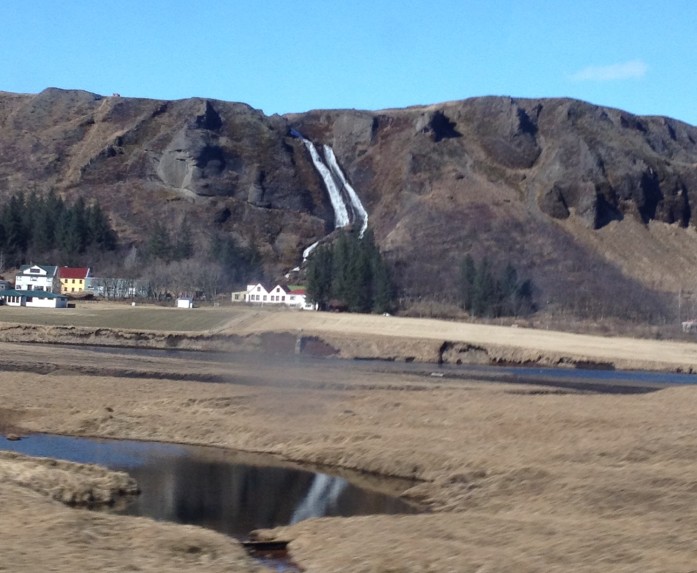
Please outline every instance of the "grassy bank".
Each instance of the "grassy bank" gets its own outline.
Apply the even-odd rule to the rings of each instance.
[[[75,308],[63,309],[20,308],[4,306],[0,307],[0,321],[18,324],[44,326],[68,326],[102,328],[165,331],[169,332],[204,331],[222,326],[229,320],[234,310],[229,308],[210,307],[191,309],[181,309],[151,305],[137,305],[94,302],[77,302]]]

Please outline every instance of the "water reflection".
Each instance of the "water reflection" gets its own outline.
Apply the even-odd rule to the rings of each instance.
[[[251,530],[289,524],[313,517],[376,514],[414,513],[416,509],[398,498],[359,487],[340,477],[306,471],[298,468],[269,465],[268,460],[260,457],[238,456],[219,450],[145,442],[114,440],[98,440],[61,436],[33,435],[18,442],[2,441],[0,448],[33,455],[59,458],[85,463],[98,463],[113,469],[128,471],[138,482],[143,493],[116,513],[150,517],[155,519],[202,526],[242,539],[246,538]]]
[[[348,484],[345,480],[334,478],[325,474],[319,474],[314,477],[311,487],[304,498],[297,506],[294,510],[290,522],[292,524],[313,517],[325,515],[330,515],[330,508],[337,507],[337,502],[341,494]]]

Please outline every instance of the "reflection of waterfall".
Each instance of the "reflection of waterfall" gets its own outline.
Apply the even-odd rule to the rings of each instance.
[[[341,183],[341,187],[347,194],[354,214],[354,218],[358,218],[362,221],[360,233],[360,237],[362,238],[368,226],[368,215],[366,211],[352,186],[349,184],[339,166],[332,148],[327,145],[323,146],[325,158],[334,177]]]
[[[314,479],[312,485],[307,494],[300,504],[294,510],[290,523],[293,524],[308,518],[324,516],[328,514],[328,510],[331,506],[335,505],[338,498],[347,485],[346,481],[340,478],[329,476],[325,474],[317,474]]]
[[[308,140],[303,138],[302,140],[305,146],[309,151],[316,169],[320,174],[325,184],[335,215],[335,227],[338,228],[344,227],[350,224],[349,214],[347,208],[340,191],[330,170],[322,160],[313,143]]]

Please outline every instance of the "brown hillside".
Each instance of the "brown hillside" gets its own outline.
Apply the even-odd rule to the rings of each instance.
[[[0,93],[0,199],[17,192],[56,190],[68,198],[95,196],[110,215],[123,243],[143,241],[153,218],[169,222],[174,230],[185,214],[201,237],[216,228],[260,249],[268,273],[277,276],[300,262],[302,250],[334,229],[334,216],[325,188],[302,142],[291,134],[292,128],[318,144],[329,144],[366,208],[378,243],[395,265],[397,278],[406,297],[450,298],[458,263],[467,252],[502,265],[509,260],[536,283],[538,303],[583,313],[654,316],[666,310],[652,290],[693,290],[697,262],[691,204],[697,199],[697,128],[667,118],[638,116],[569,99],[522,100],[500,97],[479,98],[415,108],[377,111],[334,110],[268,117],[244,104],[200,99],[161,101],[100,96],[86,92],[49,89],[35,95]]]

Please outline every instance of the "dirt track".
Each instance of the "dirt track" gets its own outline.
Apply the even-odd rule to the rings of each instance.
[[[226,365],[155,357],[136,358],[103,352],[97,366],[104,369],[104,375],[76,373],[69,365],[94,356],[81,350],[0,343],[0,363],[13,363],[15,371],[0,372],[0,428],[210,444],[269,453],[295,460],[335,465],[419,479],[421,483],[404,494],[431,507],[431,514],[401,517],[373,516],[347,519],[314,519],[266,535],[291,539],[291,554],[308,572],[694,572],[697,551],[697,438],[694,432],[697,388],[673,388],[643,395],[622,396],[551,392],[541,388],[429,378],[352,368],[350,362],[340,365],[311,365],[250,355]],[[65,572],[84,569],[89,562],[91,571],[252,571],[256,567],[234,543],[211,532],[72,510],[17,485],[1,484],[0,554],[7,570]],[[390,323],[403,338],[413,335],[423,339],[431,327],[419,326],[418,321],[375,316],[367,337],[386,337],[379,323]],[[288,330],[289,323],[269,312],[267,318],[229,325],[239,334],[261,328]],[[626,355],[661,360],[646,354],[667,346],[624,339],[615,347]],[[607,339],[590,340],[591,337],[560,339],[559,353],[568,353],[577,342],[589,338],[582,352],[607,352]],[[303,333],[335,332],[336,319],[323,326],[320,315],[301,315]],[[22,368],[40,349],[41,373]],[[675,360],[687,360],[693,349],[676,343]],[[358,327],[352,318],[344,320],[342,334],[354,336]],[[222,385],[197,381],[223,374],[232,382]],[[548,340],[547,333],[525,333],[525,343]],[[492,329],[490,336],[513,346],[515,340]],[[115,549],[133,543],[134,548],[127,559]],[[468,339],[470,335],[448,332],[448,339]],[[131,376],[116,378],[108,374],[129,371]],[[476,330],[480,343],[489,327]],[[188,380],[174,379],[174,374],[187,374]],[[520,337],[522,329],[505,329]]]

